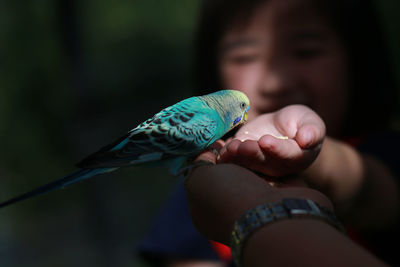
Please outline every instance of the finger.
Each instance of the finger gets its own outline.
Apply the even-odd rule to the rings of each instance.
[[[210,162],[214,164],[216,164],[217,160],[218,152],[223,148],[225,143],[221,140],[218,140],[208,147],[209,148],[198,155],[194,162],[203,161]]]
[[[243,132],[238,132],[235,136],[236,139],[238,139],[243,142],[243,141],[248,140],[258,140],[259,138],[260,137],[255,134],[251,132],[247,131],[241,131]]]
[[[226,151],[220,155],[220,158],[218,162],[232,162],[241,165],[245,165],[255,160],[258,161],[262,161],[265,159],[264,155],[258,145],[257,141],[251,140],[247,140],[242,142],[236,139],[226,146]]]
[[[232,157],[234,157],[237,153],[237,149],[241,142],[239,140],[235,139],[233,139],[233,140],[224,146],[220,151],[220,155],[218,159],[218,162],[228,162],[232,161]]]
[[[302,118],[298,124],[298,129],[294,138],[302,149],[306,149],[311,148],[321,143],[324,139],[326,130],[325,125],[321,118],[317,114],[313,112],[306,112],[302,117]]]
[[[217,150],[215,151],[220,152],[223,147],[224,147],[226,143],[221,139],[220,139],[216,141],[207,148],[210,150]]]
[[[254,170],[258,171],[262,171],[267,163],[266,164],[266,159],[264,154],[258,145],[257,141],[252,140],[248,140],[241,143],[238,148],[237,153],[238,154],[233,157],[232,156],[231,162],[245,167]]]
[[[242,142],[238,139],[233,139],[226,147],[227,152],[232,153],[230,154],[236,155],[238,153],[238,149]]]
[[[225,144],[226,144],[230,143],[233,139],[233,137],[229,137],[225,142]]]
[[[301,156],[301,150],[297,143],[292,139],[285,139],[287,140],[277,138],[271,135],[263,135],[258,142],[259,147],[260,147],[264,154],[277,158],[282,159],[295,159]]]
[[[245,141],[240,143],[237,149],[237,156],[243,157],[249,159],[256,159],[262,161],[265,159],[264,155],[261,150],[257,141],[251,140],[247,140]]]
[[[300,128],[296,134],[295,139],[299,146],[303,149],[309,149],[314,147],[321,143],[324,137],[324,134],[322,130],[315,125],[311,124],[307,125],[305,125]]]
[[[199,161],[209,162],[215,164],[216,164],[217,160],[217,156],[213,151],[207,150],[198,155],[194,161],[195,162],[201,162]]]
[[[248,159],[263,158],[263,155],[258,145],[257,141],[251,140],[247,140],[243,142],[236,139],[233,140],[233,141],[226,146],[226,152],[221,154],[221,161],[235,161],[235,162],[239,160],[242,161],[247,161]]]
[[[232,140],[232,141],[228,143],[220,150],[220,154],[217,160],[219,163],[228,162],[232,162],[237,153],[237,149],[239,146],[241,142],[239,140],[235,139]]]

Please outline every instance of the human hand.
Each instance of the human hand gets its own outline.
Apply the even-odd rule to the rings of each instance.
[[[279,183],[271,185],[267,180],[261,178],[253,172],[240,166],[232,164],[218,164],[214,165],[205,165],[194,169],[187,178],[185,183],[186,193],[193,222],[196,227],[206,238],[226,244],[228,245],[233,224],[245,211],[258,205],[282,200],[284,198],[308,198],[328,208],[332,209],[332,205],[328,198],[319,192],[304,186],[293,186],[289,183]],[[212,163],[216,163],[216,155],[210,151],[205,151],[196,159]],[[220,140],[212,146],[217,150],[223,147],[224,142]]]
[[[325,135],[325,125],[319,116],[308,107],[301,105],[291,105],[272,113],[264,114],[249,122],[242,126],[236,134],[234,139],[227,144],[220,152],[219,163],[234,163],[269,176],[278,177],[299,172],[307,168],[316,158],[321,148]]]

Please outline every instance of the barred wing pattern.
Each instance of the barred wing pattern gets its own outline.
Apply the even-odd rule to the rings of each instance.
[[[166,160],[173,157],[180,156],[187,156],[194,153],[199,152],[205,148],[221,136],[216,135],[218,129],[219,123],[222,123],[217,112],[211,109],[199,99],[194,99],[190,98],[180,102],[161,111],[132,130],[125,136],[83,160],[77,166],[81,168],[91,168],[120,167],[129,165],[161,160]]]

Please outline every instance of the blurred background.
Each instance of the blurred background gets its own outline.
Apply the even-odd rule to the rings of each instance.
[[[192,95],[194,90],[193,69],[193,41],[199,1],[138,0],[134,1],[120,0],[51,0],[22,1],[0,0],[0,201],[31,189],[74,171],[74,163],[118,137],[163,108]],[[50,193],[0,210],[0,266],[147,266],[135,256],[135,247],[148,229],[153,218],[171,189],[178,181],[161,169],[132,167],[80,183],[66,189]],[[400,82],[400,51],[399,18],[400,2],[395,0],[377,1],[377,8],[381,15],[397,76]]]

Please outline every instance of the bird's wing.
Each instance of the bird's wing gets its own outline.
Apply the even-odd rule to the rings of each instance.
[[[81,168],[93,168],[120,167],[135,164],[168,159],[178,156],[186,156],[201,151],[214,141],[220,120],[217,112],[208,108],[199,108],[194,111],[193,106],[181,102],[163,110],[131,131],[125,136],[83,160],[76,165]]]

